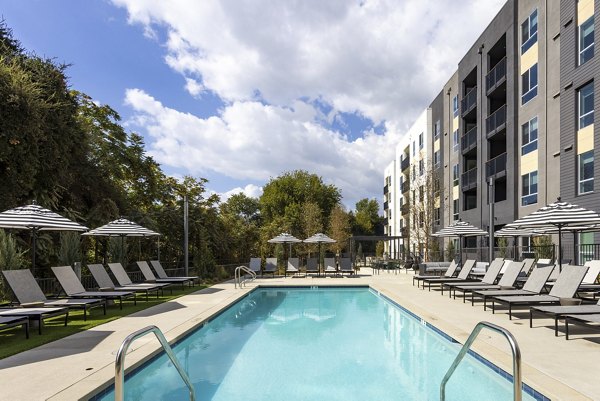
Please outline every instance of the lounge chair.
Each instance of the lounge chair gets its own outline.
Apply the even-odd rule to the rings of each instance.
[[[136,264],[140,269],[145,279],[148,283],[165,284],[181,284],[183,290],[187,282],[191,286],[193,279],[185,277],[180,278],[178,277],[173,277],[164,279],[156,277],[153,273],[150,267],[146,261],[137,261]]]
[[[324,274],[326,277],[327,273],[337,274],[338,272],[335,260],[335,258],[324,258]]]
[[[261,258],[251,258],[249,264],[249,269],[252,270],[256,275],[261,274],[261,262],[262,262]]]
[[[64,315],[65,317],[64,325],[66,326],[68,322],[69,308],[67,307],[47,307],[31,308],[27,307],[25,308],[16,308],[0,309],[0,317],[5,318],[18,317],[25,318],[29,321],[34,320],[38,321],[38,332],[41,336],[43,321],[48,318],[52,318],[57,316]]]
[[[97,298],[109,300],[119,300],[120,309],[122,309],[122,299],[133,297],[134,305],[136,305],[136,299],[135,292],[127,291],[86,291],[73,270],[70,266],[56,266],[51,268],[58,280],[66,295],[70,297],[87,298]]]
[[[531,270],[532,271],[521,289],[512,288],[514,289],[503,288],[498,290],[493,290],[489,289],[485,290],[472,290],[471,295],[471,300],[473,306],[476,298],[475,297],[483,299],[484,305],[484,310],[487,310],[487,302],[489,298],[496,296],[527,295],[535,295],[540,294],[544,286],[554,267],[552,264],[544,265],[539,264]]]
[[[423,275],[417,275],[413,276],[413,284],[414,286],[416,280],[418,284],[422,281],[426,279],[436,278],[440,278],[444,277],[449,278],[454,277],[455,273],[456,273],[459,266],[453,259],[451,263],[451,264],[445,272],[443,276]]]
[[[554,286],[548,295],[533,295],[511,296],[498,296],[492,298],[492,312],[495,313],[495,303],[508,305],[509,311],[509,319],[512,319],[512,310],[514,306],[530,306],[542,304],[555,304],[559,303],[561,298],[572,298],[575,294],[588,269],[586,266],[580,266],[567,265],[562,270]]]
[[[508,266],[497,284],[477,284],[471,285],[467,284],[454,287],[454,298],[457,290],[458,291],[463,293],[463,302],[465,302],[467,293],[473,293],[474,291],[497,290],[514,286],[517,278],[524,268],[523,266],[529,263],[532,265],[534,261],[533,259],[529,259],[522,262],[508,261],[503,262],[503,266]]]
[[[159,298],[159,291],[163,292],[162,291],[162,286],[155,287],[141,286],[136,285],[126,286],[115,286],[115,285],[102,264],[89,264],[87,266],[95,280],[99,286],[101,291],[107,290],[124,291],[133,291],[137,293],[146,293],[146,301],[150,300],[149,299],[149,294],[152,292],[156,292],[156,297]]]
[[[161,263],[157,260],[152,260],[154,261],[150,261],[151,266],[152,266],[157,274],[158,278],[161,279],[167,279],[172,278],[185,279],[190,281],[190,282],[191,287],[194,283],[194,281],[199,279],[199,277],[197,276],[174,276],[172,277],[168,276]]]
[[[87,310],[96,307],[102,306],[106,316],[106,299],[92,299],[75,298],[47,299],[34,277],[29,269],[21,269],[19,270],[6,270],[2,271],[5,278],[5,282],[8,284],[21,307],[67,307],[71,309],[82,309],[84,312],[84,320],[87,320]]]
[[[597,279],[600,272],[600,260],[593,260],[585,263],[584,266],[588,266],[588,271],[578,289],[578,292],[594,292],[600,290],[600,284],[596,284]],[[554,282],[549,282],[545,284],[550,286],[554,285]]]
[[[474,285],[490,285],[494,284],[504,264],[504,258],[495,258],[490,264],[485,274],[481,280],[458,282],[451,282],[443,283],[441,286],[442,296],[445,288],[449,288],[449,297],[451,296],[453,288],[458,286],[471,284]]]
[[[306,268],[306,273],[317,273],[318,276],[320,274],[320,270],[318,264],[318,259],[316,258],[309,258],[307,259]]]
[[[264,274],[273,274],[273,278],[278,271],[277,260],[277,258],[267,258],[265,263]]]
[[[351,259],[349,258],[340,258],[340,272],[343,276],[343,273],[349,273],[349,275],[351,275],[355,274],[354,268],[353,268]]]
[[[121,287],[128,286],[132,287],[136,287],[148,289],[160,288],[161,292],[168,287],[172,285],[169,283],[133,283],[123,267],[120,263],[108,263],[109,268],[113,274],[113,275]],[[170,289],[172,294],[172,286]]]
[[[299,258],[288,258],[287,265],[285,272],[286,277],[289,272],[293,275],[299,274],[300,270],[299,269]]]
[[[569,338],[569,323],[575,323],[600,330],[600,326],[595,324],[600,323],[600,314],[575,315],[570,315],[564,315],[565,323],[565,330],[566,340],[570,339]]]
[[[0,316],[0,330],[3,330],[18,326],[23,326],[25,331],[26,339],[29,339],[29,318],[25,316]]]
[[[460,271],[457,277],[449,277],[422,279],[423,286],[423,290],[425,287],[426,283],[430,292],[432,285],[441,285],[445,283],[452,282],[462,282],[466,281],[473,268],[475,264],[475,260],[471,259],[465,262]]]
[[[548,316],[548,315],[554,318],[555,336],[558,336],[558,320],[567,315],[594,314],[600,314],[600,299],[597,304],[577,305],[565,305],[543,306],[534,306],[530,308],[530,328],[533,328],[533,321],[534,313]]]

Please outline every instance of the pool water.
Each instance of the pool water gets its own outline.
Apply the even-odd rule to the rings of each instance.
[[[197,400],[233,401],[248,400],[345,400],[388,400],[417,401],[439,400],[439,385],[460,347],[368,288],[280,288],[255,290],[201,328],[175,345],[174,350],[195,386]],[[463,361],[447,385],[446,400],[477,401],[512,400],[512,383],[469,355]],[[126,377],[125,400],[189,400],[187,388],[166,356],[162,355]],[[114,393],[109,391],[96,399],[114,400]],[[531,396],[524,393],[523,400],[534,400]]]

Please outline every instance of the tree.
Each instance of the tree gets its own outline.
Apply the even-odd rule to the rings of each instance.
[[[301,223],[302,227],[301,238],[307,238],[315,234],[323,231],[322,216],[322,212],[318,204],[314,202],[307,202],[302,205]],[[316,252],[319,245],[315,244],[306,243],[301,245],[302,249],[306,252]]]
[[[225,202],[220,205],[220,216],[223,222],[227,235],[230,240],[229,253],[233,259],[239,262],[247,261],[252,257],[257,255],[258,249],[257,244],[260,237],[259,229],[260,225],[260,221],[259,204],[257,199],[249,197],[241,193],[232,196]]]
[[[376,228],[380,222],[381,218],[379,215],[379,205],[376,199],[370,199],[364,198],[357,202],[356,205],[354,234],[369,235],[375,234]]]
[[[330,218],[329,229],[329,234],[331,238],[336,240],[336,243],[331,244],[331,249],[337,253],[341,253],[346,247],[347,241],[351,234],[350,227],[350,222],[349,215],[339,203],[332,211]]]

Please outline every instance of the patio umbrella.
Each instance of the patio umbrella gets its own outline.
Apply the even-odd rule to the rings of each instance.
[[[291,256],[291,245],[294,243],[298,243],[302,242],[301,240],[288,233],[281,233],[281,234],[267,241],[269,243],[274,243],[289,244],[289,256]]]
[[[437,232],[431,235],[438,237],[456,237],[459,239],[460,257],[459,263],[462,263],[462,238],[472,236],[486,236],[489,234],[487,232],[464,221],[459,220],[454,223],[448,226],[443,228]]]
[[[33,203],[25,206],[13,208],[0,213],[0,228],[27,229],[31,231],[32,239],[32,272],[35,273],[36,255],[36,244],[37,236],[39,231],[85,231],[89,228],[66,218],[50,210]]]
[[[321,260],[321,244],[324,243],[334,243],[338,242],[334,239],[333,239],[322,233],[317,233],[306,239],[302,242],[309,243],[317,243],[319,248],[319,265],[320,269],[322,267]]]
[[[517,239],[520,237],[529,237],[538,235],[542,234],[531,229],[524,229],[518,228],[509,224],[507,224],[501,229],[495,232],[495,237],[509,237],[513,239],[513,249],[514,257],[516,260],[517,252]]]
[[[556,202],[545,206],[530,214],[522,218],[515,221],[511,225],[520,228],[536,228],[541,231],[557,229],[559,241],[559,270],[562,270],[562,231],[567,228],[574,229],[581,228],[592,225],[600,224],[600,215],[595,212],[567,202],[562,202],[559,196]]]

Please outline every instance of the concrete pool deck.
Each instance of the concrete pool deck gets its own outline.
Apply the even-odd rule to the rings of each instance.
[[[596,380],[600,363],[600,334],[587,329],[581,330],[574,326],[569,341],[565,341],[562,323],[558,337],[554,336],[553,319],[538,318],[534,320],[534,328],[529,328],[528,313],[524,308],[511,322],[503,309],[493,315],[479,304],[473,307],[459,299],[452,300],[436,291],[421,290],[412,285],[412,274],[383,272],[371,276],[371,269],[363,268],[359,277],[292,277],[260,278],[241,289],[234,289],[233,282],[222,283],[145,310],[17,355],[0,360],[1,387],[0,400],[22,401],[37,400],[83,400],[114,377],[114,364],[116,352],[126,336],[139,329],[149,325],[157,325],[169,341],[174,341],[257,286],[316,285],[367,285],[388,297],[463,344],[474,327],[481,320],[494,323],[507,329],[514,335],[521,348],[523,365],[523,381],[552,400],[600,400],[600,381]],[[474,346],[475,351],[508,372],[512,372],[511,354],[507,343],[500,335],[483,330]],[[158,342],[150,335],[134,341],[126,360],[128,367],[141,363],[150,354],[156,351]]]

